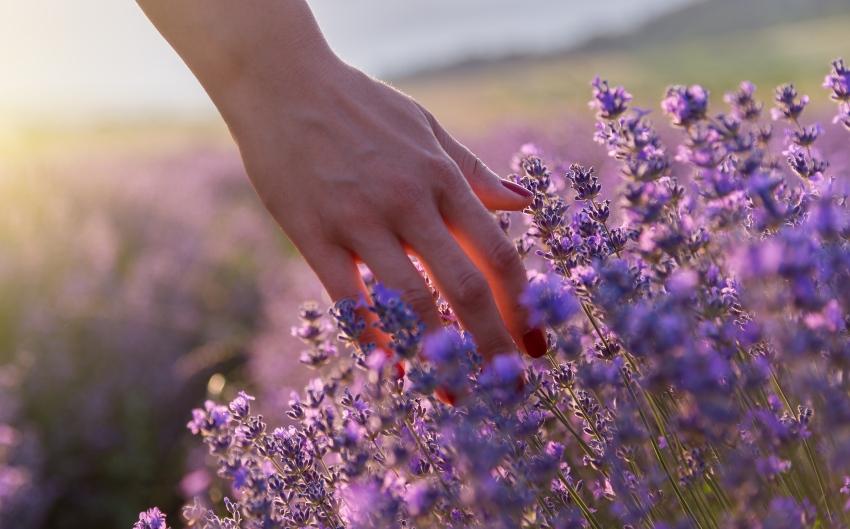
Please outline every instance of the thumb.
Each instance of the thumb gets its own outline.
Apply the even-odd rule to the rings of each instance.
[[[500,177],[486,166],[475,154],[449,134],[437,121],[431,114],[425,110],[425,114],[429,121],[436,138],[445,151],[457,164],[473,191],[481,201],[485,207],[491,210],[518,211],[530,205],[533,198],[533,193],[518,184]]]

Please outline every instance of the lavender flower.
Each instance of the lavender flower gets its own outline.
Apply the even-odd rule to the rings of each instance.
[[[592,200],[598,195],[601,189],[598,179],[593,168],[585,168],[577,164],[572,164],[565,177],[570,181],[577,194],[575,200]]]
[[[843,59],[836,59],[832,64],[832,70],[825,78],[823,87],[831,90],[831,97],[835,102],[846,103],[850,101],[850,70],[845,65]]]
[[[810,100],[808,96],[799,96],[795,87],[791,84],[786,84],[776,88],[775,103],[775,107],[771,109],[771,114],[774,120],[784,119],[795,122],[808,104]]]
[[[728,103],[732,108],[733,112],[738,119],[746,121],[756,121],[761,116],[761,112],[763,107],[761,103],[754,99],[754,96],[756,88],[754,84],[748,81],[743,81],[740,85],[738,91],[727,93],[724,97],[724,101]]]
[[[168,529],[166,522],[166,516],[158,508],[154,507],[144,512],[140,513],[138,521],[134,524],[133,529]]]
[[[219,475],[230,484],[221,509],[199,500],[184,509],[184,517],[203,529],[279,527],[359,528],[389,527],[590,528],[606,527],[795,529],[844,526],[850,470],[850,401],[847,382],[850,365],[850,215],[842,185],[817,150],[824,128],[800,123],[806,101],[789,84],[777,90],[777,115],[787,121],[784,152],[789,166],[777,162],[751,83],[726,96],[732,112],[708,118],[708,93],[699,87],[671,87],[662,108],[682,130],[679,161],[688,166],[692,178],[668,163],[665,147],[643,111],[626,111],[630,95],[597,79],[593,82],[598,141],[619,164],[623,183],[620,201],[598,201],[605,180],[587,167],[572,163],[564,175],[551,173],[539,150],[525,147],[516,158],[516,179],[535,193],[518,246],[534,271],[521,301],[533,326],[548,326],[550,354],[531,362],[512,352],[485,361],[448,306],[444,308],[446,328],[428,334],[399,294],[374,282],[371,303],[342,301],[331,312],[341,333],[337,346],[316,306],[304,307],[296,334],[311,348],[307,356],[319,375],[290,400],[286,426],[270,424],[253,410],[253,397],[241,391],[226,406],[210,401],[194,411],[188,427],[208,447]],[[378,320],[373,330],[389,335],[390,352],[361,343],[366,309]],[[142,513],[137,529],[165,526],[158,510]],[[569,188],[579,202],[570,210],[562,194]],[[402,360],[408,369],[400,376],[392,369]],[[832,77],[843,75],[844,66],[836,63]],[[339,348],[352,354],[322,354]]]
[[[707,109],[709,93],[699,85],[694,85],[687,87],[680,85],[668,87],[666,95],[661,104],[663,111],[671,117],[674,125],[686,128],[704,118]]]
[[[529,325],[534,326],[546,325],[554,327],[561,325],[578,311],[579,305],[575,299],[564,286],[559,279],[553,276],[544,276],[531,281],[526,291],[520,300],[529,311]]]
[[[850,130],[850,103],[843,103],[839,105],[839,110],[838,114],[833,118],[833,123],[844,125],[845,129]]]
[[[600,118],[610,120],[615,119],[621,115],[628,107],[628,103],[632,100],[632,95],[621,86],[611,89],[607,81],[601,79],[597,76],[591,84],[593,88],[593,98],[589,105],[596,110]]]
[[[832,71],[826,76],[823,87],[829,89],[831,99],[838,104],[838,112],[833,121],[835,123],[841,124],[848,130],[850,130],[850,73],[843,60],[839,58],[832,63]]]
[[[818,123],[810,126],[800,128],[799,130],[788,130],[788,139],[795,144],[801,147],[809,147],[823,134],[824,130]]]

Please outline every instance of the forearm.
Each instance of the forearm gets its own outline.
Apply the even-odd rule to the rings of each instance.
[[[236,119],[235,113],[244,111],[244,106],[259,95],[256,91],[273,92],[281,104],[311,89],[310,84],[326,70],[339,62],[325,41],[305,0],[137,0],[145,13],[191,69],[229,123]]]

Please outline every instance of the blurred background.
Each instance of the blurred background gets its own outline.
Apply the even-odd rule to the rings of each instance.
[[[225,128],[202,89],[133,2],[32,0],[0,3],[0,320],[0,528],[128,528],[141,508],[159,504],[174,519],[183,500],[217,486],[203,468],[204,456],[184,428],[191,409],[208,397],[225,398],[243,387],[259,395],[273,417],[310,375],[298,362],[300,344],[289,335],[301,300],[322,298],[321,288],[254,197]],[[711,90],[714,107],[744,78],[758,84],[760,97],[770,101],[774,85],[790,81],[814,99],[809,117],[829,125],[830,106],[820,85],[832,58],[850,56],[850,0],[524,0],[360,0],[310,0],[330,44],[344,59],[412,94],[496,170],[507,173],[512,154],[525,142],[537,142],[555,164],[577,161],[605,166],[603,150],[591,142],[590,81],[596,73],[632,90],[637,105],[655,110],[665,87],[672,83],[701,83]],[[825,146],[847,153],[846,138],[828,125]]]

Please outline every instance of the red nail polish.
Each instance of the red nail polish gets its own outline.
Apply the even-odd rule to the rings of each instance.
[[[457,397],[454,394],[454,393],[442,387],[438,387],[435,391],[435,395],[437,399],[446,404],[453,406],[456,404]]]
[[[395,373],[396,380],[404,378],[406,371],[405,365],[401,362],[397,362],[394,367]]]
[[[527,383],[525,374],[523,373],[521,374],[520,374],[516,381],[515,385],[515,389],[517,393],[521,393],[524,389]]]
[[[533,193],[529,190],[515,183],[508,180],[500,180],[502,185],[507,189],[513,192],[526,198],[530,198],[533,197]]]
[[[546,354],[548,346],[545,334],[541,329],[534,329],[529,331],[523,335],[523,343],[528,354],[534,358],[539,358]]]

